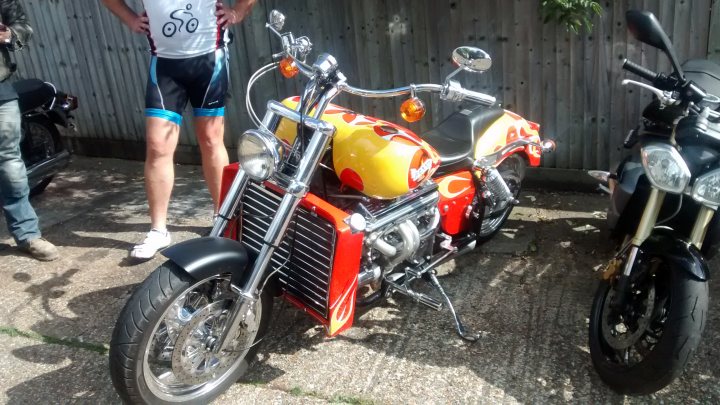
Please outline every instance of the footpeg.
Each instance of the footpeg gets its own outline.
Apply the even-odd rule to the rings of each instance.
[[[408,288],[404,285],[399,284],[386,278],[386,282],[389,284],[391,292],[394,291],[398,292],[420,303],[438,311],[442,310],[443,306],[442,302],[426,294],[414,291]]]
[[[440,293],[444,298],[454,318],[456,325],[456,329],[459,336],[465,340],[472,342],[479,340],[481,333],[471,333],[466,330],[459,316],[456,312],[454,308],[450,299],[440,284],[438,280],[434,271],[431,271],[426,274],[429,278],[431,283]]]

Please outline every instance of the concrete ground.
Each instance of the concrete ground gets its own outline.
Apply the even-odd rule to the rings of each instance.
[[[613,393],[599,380],[590,363],[587,342],[589,308],[598,276],[597,271],[612,253],[604,228],[605,198],[597,194],[560,194],[531,190],[524,193],[505,230],[483,248],[444,266],[440,278],[469,327],[483,332],[483,339],[472,345],[457,338],[448,312],[436,312],[399,296],[361,315],[350,330],[335,339],[327,339],[306,315],[276,301],[271,338],[265,343],[258,364],[215,403],[546,403],[720,403],[720,304],[712,299],[705,335],[698,351],[682,377],[661,392],[647,397],[624,397]],[[2,224],[0,230],[0,323],[0,401],[7,403],[119,403],[109,378],[106,350],[115,320],[129,294],[163,259],[136,265],[126,260],[127,251],[148,230],[141,162],[77,158],[33,203],[40,216],[45,236],[61,248],[61,260],[42,264],[16,251]],[[175,241],[196,237],[209,229],[211,214],[199,167],[179,167],[170,218]],[[711,281],[712,298],[720,294],[720,285]]]

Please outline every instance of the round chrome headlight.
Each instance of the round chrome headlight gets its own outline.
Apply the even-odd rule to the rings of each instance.
[[[676,194],[682,193],[687,186],[691,178],[690,170],[677,150],[669,144],[651,143],[642,148],[641,152],[643,165],[647,176],[653,186],[663,191]]]
[[[284,151],[282,144],[274,135],[258,130],[246,130],[239,138],[237,144],[238,161],[240,166],[248,175],[252,179],[256,181],[264,181],[271,177],[274,172],[278,169],[279,165],[282,160]]]

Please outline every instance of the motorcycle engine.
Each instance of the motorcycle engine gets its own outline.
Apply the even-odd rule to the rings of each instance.
[[[419,264],[431,253],[434,237],[440,221],[440,213],[438,207],[439,194],[435,182],[428,181],[416,190],[392,201],[376,200],[356,204],[354,212],[363,216],[366,223],[365,230],[366,234],[360,273],[358,283],[359,287],[370,285],[376,287],[384,275],[389,274],[402,263]]]

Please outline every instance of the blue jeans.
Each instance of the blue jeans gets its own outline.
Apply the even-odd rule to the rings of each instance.
[[[0,200],[5,216],[9,232],[18,244],[23,242],[41,237],[37,216],[29,201],[29,189],[26,168],[20,154],[21,128],[21,116],[17,100],[12,100],[0,104]]]

